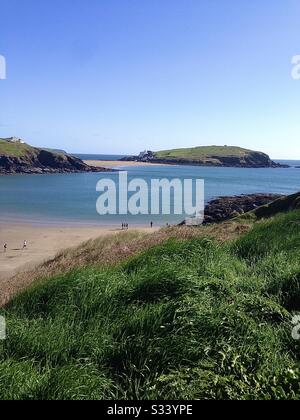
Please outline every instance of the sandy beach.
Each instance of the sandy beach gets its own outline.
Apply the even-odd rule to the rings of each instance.
[[[0,281],[8,278],[19,272],[31,269],[49,259],[55,257],[57,253],[67,248],[75,247],[88,240],[107,235],[117,235],[122,230],[109,227],[64,227],[20,225],[13,225],[11,226],[0,223]],[[140,227],[130,229],[133,230],[147,232],[156,231],[153,229]],[[24,240],[27,240],[27,249],[22,250]],[[7,251],[4,253],[4,243],[7,243]]]
[[[109,161],[92,160],[88,160],[83,162],[91,166],[98,167],[110,168],[125,167],[137,167],[156,166],[170,166],[166,164],[151,163],[147,162],[122,161]]]

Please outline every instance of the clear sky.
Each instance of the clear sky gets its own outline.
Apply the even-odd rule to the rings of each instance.
[[[145,149],[157,150],[169,148],[216,144],[238,145],[267,152],[274,158],[300,158],[300,82],[291,78],[291,57],[300,53],[300,0],[35,0],[0,0],[0,55],[5,56],[7,63],[7,80],[0,80],[0,137],[19,136],[34,145],[63,148],[70,152],[111,153],[136,153]]]

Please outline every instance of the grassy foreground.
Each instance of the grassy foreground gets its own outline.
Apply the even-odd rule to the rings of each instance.
[[[114,265],[105,268],[89,267],[78,269],[37,284],[15,299],[0,313],[8,318],[8,339],[0,343],[0,399],[272,399],[300,399],[300,342],[292,339],[292,315],[300,311],[300,211],[294,211],[258,224],[239,239],[223,244],[204,238],[194,238],[183,241],[173,239],[150,249],[118,266]]]

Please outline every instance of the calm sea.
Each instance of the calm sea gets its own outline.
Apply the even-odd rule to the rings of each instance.
[[[145,224],[153,220],[156,224],[174,223],[180,221],[182,217],[159,216],[155,217],[139,216],[124,218],[124,216],[110,216],[100,217],[96,211],[96,201],[100,194],[96,192],[96,184],[100,179],[109,177],[117,181],[118,173],[86,173],[80,174],[26,175],[0,176],[0,223],[18,221],[42,224],[68,224],[93,225],[97,224],[118,225],[123,222],[127,222],[131,224]],[[287,169],[255,169],[221,168],[182,166],[150,166],[146,167],[127,167],[129,179],[136,177],[142,178],[150,183],[151,178],[203,178],[205,182],[205,201],[220,196],[254,193],[277,193],[288,194],[300,191],[300,170],[294,167]],[[121,158],[119,156],[88,155],[90,159],[112,160]],[[300,161],[286,162],[294,166],[300,166]],[[86,160],[86,156],[80,156]]]

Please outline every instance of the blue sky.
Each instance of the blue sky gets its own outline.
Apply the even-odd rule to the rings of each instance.
[[[300,158],[300,82],[291,78],[291,57],[300,53],[300,0],[50,0],[0,0],[0,55],[5,56],[7,63],[7,81],[0,80],[0,137],[13,135],[22,137],[34,145],[63,148],[71,152],[116,153],[136,153],[147,148],[152,150],[214,144],[238,145],[267,152],[274,158]]]

